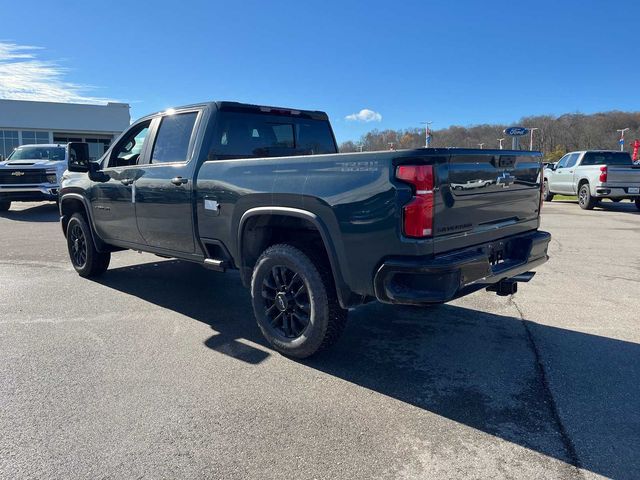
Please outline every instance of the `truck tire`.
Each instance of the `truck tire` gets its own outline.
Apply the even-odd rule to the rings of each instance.
[[[84,217],[79,213],[74,213],[67,226],[67,242],[70,259],[73,266],[77,273],[82,277],[95,277],[104,273],[108,268],[110,261],[110,252],[98,252],[93,242],[91,230]]]
[[[578,195],[578,201],[579,205],[582,209],[589,210],[593,209],[597,205],[598,201],[597,198],[592,197],[590,192],[590,188],[588,183],[583,183],[580,187]]]
[[[0,212],[8,211],[10,209],[11,205],[11,201],[0,201]]]
[[[554,199],[554,194],[549,191],[549,188],[548,181],[545,179],[543,183],[543,200],[546,202],[550,202]]]
[[[257,261],[253,271],[251,286],[252,304],[258,325],[265,337],[276,350],[287,356],[298,358],[306,358],[331,345],[337,340],[345,327],[348,311],[340,307],[331,273],[327,262],[311,251],[287,244],[277,244],[266,249]]]
[[[635,205],[638,210],[640,210],[640,197],[636,197],[635,200]]]

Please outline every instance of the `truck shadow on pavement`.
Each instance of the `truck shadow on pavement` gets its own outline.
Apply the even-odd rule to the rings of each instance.
[[[10,211],[0,212],[0,217],[15,221],[28,222],[59,222],[60,217],[57,205],[54,203],[49,204],[43,204],[19,210],[15,209],[10,209]]]
[[[347,329],[335,347],[306,360],[295,362],[302,368],[312,368],[567,463],[610,478],[636,478],[640,469],[640,345],[633,343],[547,326],[508,315],[500,315],[449,305],[427,308],[401,307],[372,303],[352,311]],[[133,295],[211,326],[217,332],[204,343],[212,349],[255,365],[259,375],[270,375],[261,362],[271,354],[254,321],[249,296],[235,273],[222,275],[191,264],[175,261],[160,262],[109,270],[99,281],[103,285]],[[425,446],[432,445],[433,439],[425,434]],[[265,349],[242,343],[243,338]]]

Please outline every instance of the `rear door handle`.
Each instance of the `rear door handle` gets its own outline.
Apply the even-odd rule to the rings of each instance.
[[[172,183],[175,185],[182,185],[188,183],[188,179],[178,176],[171,179],[171,183]]]
[[[135,180],[133,179],[123,179],[121,180],[120,180],[123,185],[128,186],[133,184]]]

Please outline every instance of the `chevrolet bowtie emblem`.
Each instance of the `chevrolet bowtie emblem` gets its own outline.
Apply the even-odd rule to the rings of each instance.
[[[515,182],[516,178],[505,171],[504,173],[497,178],[496,183],[503,186],[503,188],[507,188],[508,187]]]
[[[15,171],[10,174],[13,176],[21,176],[25,175],[25,173],[20,171]]]

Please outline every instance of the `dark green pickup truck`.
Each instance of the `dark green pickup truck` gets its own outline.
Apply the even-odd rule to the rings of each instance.
[[[345,325],[348,309],[373,300],[390,303],[420,305],[445,302],[483,288],[505,296],[516,292],[517,283],[531,280],[533,268],[545,262],[550,234],[539,230],[542,179],[541,158],[537,152],[499,150],[431,149],[340,154],[326,113],[250,105],[228,102],[212,102],[177,108],[144,117],[130,126],[98,162],[90,162],[81,144],[76,144],[60,189],[61,221],[73,266],[81,276],[95,276],[106,272],[112,251],[134,249],[199,263],[214,270],[239,269],[243,283],[250,288],[257,322],[264,335],[280,353],[305,358],[335,341]]]

